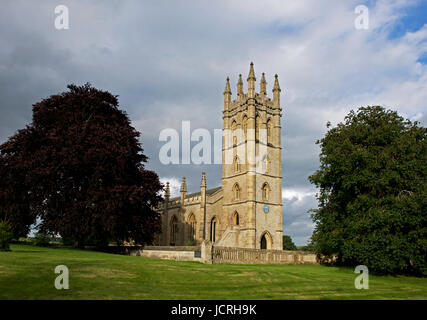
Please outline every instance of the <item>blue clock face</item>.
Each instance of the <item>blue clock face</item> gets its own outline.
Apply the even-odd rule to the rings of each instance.
[[[267,213],[269,212],[269,207],[266,203],[266,205],[264,205],[264,212]]]

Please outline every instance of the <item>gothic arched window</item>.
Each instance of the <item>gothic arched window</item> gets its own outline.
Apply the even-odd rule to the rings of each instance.
[[[263,200],[269,200],[270,192],[270,188],[268,184],[269,183],[264,183],[262,189],[262,196]]]
[[[256,116],[256,140],[260,140],[260,133],[262,122],[262,120],[260,116]]]
[[[268,173],[270,169],[270,164],[271,166],[270,160],[268,156],[265,156],[262,161],[262,169],[263,173]]]
[[[194,241],[196,238],[196,220],[194,214],[191,214],[189,219],[188,222],[188,226],[189,230],[188,235],[190,241]]]
[[[234,198],[235,200],[239,200],[240,198],[240,188],[238,184],[236,183],[233,188]]]
[[[233,221],[234,225],[239,225],[240,221],[239,223],[239,215],[237,211],[235,213],[234,211],[233,217]]]
[[[248,121],[246,115],[245,115],[242,120],[242,127],[245,139],[246,141],[247,137],[247,129]]]
[[[236,133],[237,125],[236,121],[233,121],[231,126],[232,136],[233,142],[233,146],[236,146],[237,144],[237,138]]]
[[[240,165],[239,158],[236,156],[235,155],[233,162],[234,173],[235,172],[240,172]]]
[[[214,242],[216,241],[217,227],[218,223],[218,219],[217,217],[213,217],[211,220],[210,227],[210,241]]]
[[[267,143],[272,143],[272,133],[273,127],[271,119],[270,118],[267,122]]]
[[[174,215],[171,220],[170,225],[170,245],[176,245],[178,232],[178,220],[175,215]]]

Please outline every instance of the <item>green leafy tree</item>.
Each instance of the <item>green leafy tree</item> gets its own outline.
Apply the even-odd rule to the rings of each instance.
[[[34,245],[39,246],[50,246],[50,243],[52,239],[52,237],[47,234],[39,232],[36,235],[35,233],[34,239],[33,241]]]
[[[290,236],[288,235],[283,235],[283,250],[297,250],[297,248],[293,242]]]
[[[316,252],[317,250],[315,246],[312,242],[307,243],[309,244],[303,246],[297,247],[297,249],[303,251]]]
[[[426,272],[427,243],[427,143],[426,139],[427,129],[401,117],[395,112],[378,106],[360,107],[357,112],[351,111],[346,117],[344,122],[329,130],[323,139],[317,142],[321,146],[320,168],[308,179],[319,188],[318,201],[318,209],[313,210],[312,218],[316,225],[312,238],[318,250],[324,254],[337,254],[338,263],[354,266],[360,264],[367,265],[372,271],[380,273],[413,273],[422,274]]]

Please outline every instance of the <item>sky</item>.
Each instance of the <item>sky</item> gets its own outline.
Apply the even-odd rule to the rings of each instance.
[[[279,75],[281,89],[282,125],[283,220],[285,233],[298,245],[306,244],[314,228],[308,210],[317,206],[316,188],[306,179],[319,168],[319,146],[314,143],[326,133],[326,124],[329,120],[333,126],[342,121],[349,110],[368,105],[381,105],[425,126],[427,122],[427,1],[405,0],[361,1],[343,0],[199,1],[102,1],[64,0],[58,1],[2,0],[0,6],[0,144],[20,129],[31,123],[32,105],[51,95],[66,91],[67,83],[81,85],[87,82],[98,88],[119,96],[120,108],[128,113],[133,125],[140,133],[144,152],[149,158],[146,168],[157,172],[163,182],[170,181],[173,193],[177,195],[182,177],[186,175],[188,192],[200,191],[201,171],[206,171],[208,188],[219,186],[221,182],[221,164],[197,164],[163,165],[159,159],[159,152],[164,142],[158,140],[162,129],[171,128],[180,132],[182,121],[190,121],[191,130],[202,128],[211,131],[222,128],[223,94],[226,76],[230,77],[232,98],[236,98],[236,84],[239,73],[246,81],[250,61],[254,62],[258,90],[261,73],[265,72],[270,98],[275,73]],[[69,15],[69,28],[57,30],[55,8],[59,5],[66,5]],[[359,4],[368,8],[369,25],[367,29],[356,28],[355,21],[361,13],[354,10]],[[245,93],[248,84],[244,81]]]

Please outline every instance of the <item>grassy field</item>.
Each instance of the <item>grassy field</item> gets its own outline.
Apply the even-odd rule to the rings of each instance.
[[[427,299],[427,278],[380,276],[369,275],[369,290],[358,290],[354,288],[354,280],[357,275],[349,268],[301,265],[206,265],[195,262],[179,262],[109,254],[83,250],[56,248],[45,248],[28,245],[11,245],[11,252],[0,252],[0,299],[217,299],[221,300],[230,299]],[[54,286],[56,275],[53,268],[61,264],[66,265],[70,271],[69,290],[56,290]]]

